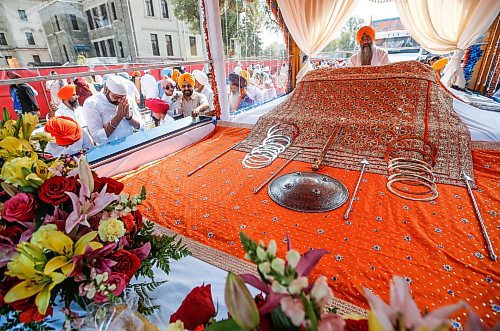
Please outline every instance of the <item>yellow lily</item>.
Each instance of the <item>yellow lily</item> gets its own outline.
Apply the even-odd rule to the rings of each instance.
[[[7,120],[0,129],[0,139],[2,139],[9,136],[13,136],[15,131],[15,126],[16,121],[12,120]]]
[[[7,265],[8,268],[7,275],[17,277],[24,280],[12,288],[6,293],[4,300],[6,303],[10,303],[31,297],[36,294],[35,303],[40,313],[45,314],[50,302],[51,290],[66,279],[66,276],[60,273],[52,272],[46,274],[40,271],[35,268],[35,262],[22,253],[20,253],[13,258]]]
[[[30,113],[26,113],[22,115],[22,126],[20,132],[20,137],[24,138],[25,139],[29,139],[33,131],[36,127],[38,123],[38,116]]]
[[[89,245],[94,250],[103,247],[101,243],[93,241],[97,236],[97,231],[93,231],[88,233],[83,236],[73,245],[72,239],[62,232],[57,230],[54,225],[47,225],[41,227],[33,236],[31,240],[33,244],[43,249],[51,251],[60,254],[60,255],[53,258],[45,264],[44,273],[48,274],[58,269],[65,275],[69,275],[72,271],[74,267],[73,256],[82,255],[85,251],[86,246]]]
[[[4,138],[0,142],[0,156],[8,160],[17,157],[22,157],[30,155],[34,152],[33,148],[27,140],[18,138],[9,136]]]

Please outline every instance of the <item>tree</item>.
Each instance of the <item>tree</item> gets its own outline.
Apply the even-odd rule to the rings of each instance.
[[[340,37],[333,40],[325,47],[324,51],[354,51],[356,44],[356,34],[359,29],[365,24],[364,20],[358,17],[351,17],[344,26],[341,31]]]
[[[267,21],[269,17],[265,15],[264,4],[259,1],[250,2],[245,0],[219,0],[219,4],[221,12],[222,36],[226,54],[230,54],[230,50],[237,45],[241,45],[241,54],[237,55],[244,57],[258,56],[261,51],[261,40],[259,34],[261,28],[269,24]],[[173,3],[175,16],[186,23],[192,32],[196,32],[200,31],[200,22],[198,6],[198,0],[177,0]]]

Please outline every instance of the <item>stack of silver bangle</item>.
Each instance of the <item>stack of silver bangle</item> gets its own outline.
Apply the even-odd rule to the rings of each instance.
[[[430,201],[435,199],[439,196],[435,182],[435,177],[432,170],[432,164],[428,162],[412,157],[398,157],[388,159],[388,170],[389,174],[387,186],[388,190],[395,195],[405,199],[417,201]],[[397,183],[400,185],[395,185]]]
[[[289,124],[277,124],[270,128],[267,133],[267,137],[263,140],[262,144],[256,147],[243,158],[242,163],[245,168],[250,168],[255,169],[267,167],[269,165],[277,158],[279,154],[286,150],[287,147],[290,146],[298,132],[294,126]]]

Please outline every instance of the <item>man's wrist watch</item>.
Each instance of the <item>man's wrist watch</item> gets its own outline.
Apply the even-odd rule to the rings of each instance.
[[[130,121],[133,117],[133,115],[129,116],[131,117],[125,117],[125,119]]]

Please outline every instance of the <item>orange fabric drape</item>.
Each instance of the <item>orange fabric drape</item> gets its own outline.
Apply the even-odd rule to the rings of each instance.
[[[467,190],[462,187],[438,184],[439,198],[431,202],[416,202],[400,199],[386,190],[387,177],[365,172],[349,220],[342,219],[347,204],[336,210],[324,213],[300,213],[280,207],[269,198],[265,188],[255,195],[252,189],[258,186],[284,163],[283,159],[275,160],[271,166],[259,170],[243,168],[241,164],[244,153],[233,150],[190,177],[186,173],[246,137],[248,129],[218,128],[214,136],[152,165],[141,169],[122,179],[128,192],[135,192],[144,184],[149,196],[141,208],[147,218],[190,238],[243,259],[243,251],[237,235],[242,230],[255,240],[269,241],[274,238],[278,243],[278,252],[282,257],[286,252],[285,233],[289,234],[293,248],[301,252],[314,248],[326,248],[330,253],[316,266],[315,275],[322,274],[326,275],[336,296],[359,306],[368,307],[360,289],[368,287],[388,301],[390,279],[395,275],[405,276],[409,284],[420,311],[433,310],[442,305],[464,300],[490,325],[497,318],[494,310],[498,302],[500,271],[498,263],[490,260]],[[496,252],[500,253],[498,226],[500,174],[500,151],[473,151],[475,177],[478,188],[475,193]],[[319,171],[342,181],[351,193],[360,172],[328,167],[324,167]],[[308,163],[293,161],[280,174],[296,171],[310,171],[311,167]],[[465,317],[461,315],[460,323],[464,326]]]

